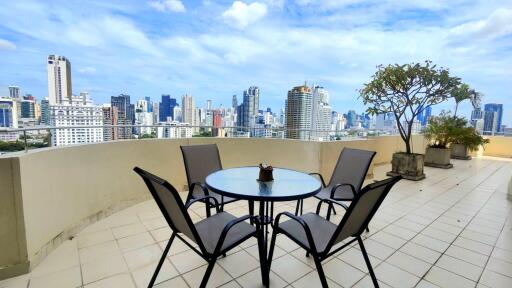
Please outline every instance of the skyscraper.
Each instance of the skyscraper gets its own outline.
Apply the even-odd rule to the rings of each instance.
[[[244,127],[253,127],[256,123],[258,115],[259,105],[260,89],[256,86],[251,86],[249,89],[244,91],[243,96],[243,103],[239,105],[238,114],[237,125]]]
[[[425,109],[424,110],[423,118],[421,122],[422,127],[427,125],[432,113],[432,109],[430,106]]]
[[[21,101],[21,118],[28,118],[32,119],[35,118],[35,102],[36,101],[32,100],[25,99]]]
[[[159,106],[160,111],[159,116],[159,121],[161,122],[165,122],[167,121],[167,117],[172,117],[173,120],[175,120],[174,109],[175,106],[176,108],[177,103],[175,98],[171,98],[170,95],[167,95],[163,94],[161,99],[160,108]]]
[[[195,126],[197,125],[196,120],[196,109],[194,100],[192,96],[187,94],[182,96],[182,118],[184,123],[188,123],[191,126]]]
[[[15,99],[7,98],[0,98],[0,127],[17,128],[18,126],[17,106],[17,102]]]
[[[488,103],[490,104],[485,104],[484,109],[484,133],[488,135],[493,135],[497,133],[501,132],[502,127],[503,105],[494,103]]]
[[[50,113],[49,100],[46,98],[41,101],[41,124],[48,125],[50,124]]]
[[[111,108],[116,107],[118,111],[118,120],[116,125],[132,125],[134,120],[134,108],[132,104],[130,104],[130,95],[121,94],[118,96],[111,96]],[[132,139],[132,129],[128,127],[118,128],[118,135],[119,139]]]
[[[329,139],[329,134],[331,127],[331,108],[329,105],[329,94],[324,88],[316,85],[313,89],[312,100],[312,125],[311,129],[315,131],[311,134],[315,140],[324,141]]]
[[[21,99],[20,94],[20,88],[17,86],[9,86],[9,97],[13,99],[19,100]]]
[[[118,111],[117,107],[112,107],[111,104],[106,104],[102,107],[103,117],[103,121],[104,125],[117,125],[118,121]],[[119,138],[118,135],[118,130],[120,129],[105,127],[103,130],[103,141],[107,141],[116,140]]]
[[[238,105],[237,97],[238,96],[234,95],[232,97],[232,108],[236,110]]]
[[[206,109],[208,111],[212,110],[212,100],[207,100]]]
[[[153,112],[153,105],[151,100],[149,96],[147,96],[146,95],[145,100],[148,104],[147,103],[148,107],[148,111],[146,112]]]
[[[357,113],[353,110],[349,110],[346,117],[348,126],[351,128],[354,127],[356,127]]]
[[[68,59],[62,56],[54,55],[49,55],[47,60],[48,80],[48,94],[50,105],[59,104],[66,100],[71,101],[72,94],[71,71],[71,65]]]
[[[287,138],[304,140],[309,138],[310,134],[310,131],[303,131],[311,129],[312,109],[312,90],[305,84],[302,86],[298,86],[288,91],[286,110],[286,118]]]

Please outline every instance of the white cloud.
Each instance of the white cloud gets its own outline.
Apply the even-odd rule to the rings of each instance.
[[[93,67],[88,67],[90,66],[82,68],[79,69],[79,73],[84,74],[94,74],[96,71],[97,70]]]
[[[486,18],[481,20],[468,22],[455,27],[451,31],[454,35],[459,36],[477,37],[480,38],[493,39],[510,34],[512,33],[512,9],[499,8]]]
[[[153,1],[149,2],[149,5],[157,10],[161,12],[185,12],[186,10],[185,6],[183,4],[180,0],[155,0],[157,1]]]
[[[1,49],[10,50],[15,50],[17,48],[15,44],[9,41],[4,39],[0,39],[0,51]]]
[[[265,3],[255,2],[248,4],[241,1],[234,1],[231,7],[222,14],[222,18],[224,19],[225,23],[235,28],[242,30],[251,24],[255,23],[267,15],[267,6]]]

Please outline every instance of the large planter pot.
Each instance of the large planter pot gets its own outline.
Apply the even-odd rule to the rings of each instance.
[[[393,153],[392,164],[392,170],[386,174],[389,176],[401,176],[405,179],[417,181],[425,178],[424,169],[424,154],[408,154],[404,152]]]
[[[439,168],[448,169],[453,167],[453,164],[450,163],[451,155],[451,149],[449,148],[439,148],[427,147],[425,157],[425,161],[424,165],[430,167],[434,167]]]
[[[471,156],[469,154],[469,150],[467,146],[463,144],[452,144],[451,147],[451,158],[455,159],[466,160],[470,160],[471,158]]]

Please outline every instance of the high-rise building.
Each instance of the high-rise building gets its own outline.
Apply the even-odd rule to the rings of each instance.
[[[238,106],[237,95],[233,95],[232,98],[232,108],[236,110],[237,106]]]
[[[68,59],[62,56],[54,55],[49,55],[47,60],[48,80],[48,94],[50,105],[59,104],[66,100],[71,101],[72,95],[71,70],[71,65]]]
[[[187,95],[182,96],[182,113],[183,123],[187,123],[191,126],[195,126],[197,125],[196,120],[197,116],[195,103],[193,98],[191,95],[185,94]]]
[[[496,133],[500,133],[502,128],[503,104],[490,103],[489,104],[485,104],[484,109],[484,133],[487,135],[493,135]]]
[[[182,122],[182,110],[180,106],[178,105],[177,104],[174,108],[173,112],[174,118],[173,120],[178,122]]]
[[[34,100],[30,100],[24,99],[25,100],[21,100],[21,118],[27,118],[34,119],[35,117],[35,102]]]
[[[155,123],[159,123],[160,121],[160,103],[156,101],[152,103],[153,121]]]
[[[160,109],[159,117],[159,121],[162,122],[167,122],[167,118],[170,117],[174,120],[175,116],[174,115],[174,108],[177,104],[177,102],[175,98],[171,98],[170,95],[162,95],[161,97],[161,101],[159,109]]]
[[[424,112],[422,121],[421,122],[421,126],[425,127],[430,119],[432,114],[432,109],[429,105],[429,107],[425,108],[423,112]]]
[[[305,84],[302,86],[298,86],[288,91],[286,110],[286,118],[287,138],[305,140],[310,138],[310,134],[312,114],[312,90]]]
[[[313,139],[320,141],[325,141],[329,139],[329,135],[331,127],[331,108],[329,105],[329,94],[324,88],[316,85],[313,89],[312,98],[313,103],[312,106],[312,125],[311,129],[314,130],[312,134]]]
[[[50,125],[54,127],[71,127],[63,129],[55,129],[52,135],[52,145],[59,146],[103,142],[103,128],[98,126],[103,126],[103,113],[101,107],[94,105],[86,93],[83,97],[73,97],[69,100],[63,100],[60,104],[50,105]]]
[[[111,96],[111,107],[116,107],[118,111],[118,121],[115,125],[132,125],[134,122],[134,106],[130,102],[130,95],[121,94],[118,96]],[[122,128],[118,128],[118,139],[132,139],[132,128],[128,127],[124,127]]]
[[[259,107],[259,103],[260,91],[257,86],[251,86],[249,89],[244,91],[243,96],[243,102],[239,106],[238,110],[238,114],[237,125],[244,127],[252,127],[256,124],[258,115]]]
[[[139,99],[141,100],[137,100],[135,108],[136,110],[136,112],[149,112],[149,102],[144,99]]]
[[[207,100],[206,106],[206,110],[208,111],[212,110],[212,100]]]
[[[0,98],[0,127],[17,128],[18,128],[17,102],[15,99],[7,98]]]
[[[153,105],[150,97],[148,96],[146,96],[145,99],[146,103],[147,101],[147,105],[148,111],[146,112],[153,112]]]
[[[46,99],[41,100],[41,121],[40,119],[41,124],[48,125],[50,124],[50,108],[49,101],[46,97]]]
[[[117,125],[118,121],[118,111],[117,107],[112,107],[111,104],[105,104],[102,106],[103,120],[103,124],[106,125]],[[103,142],[107,141],[116,140],[118,139],[118,129],[116,128],[108,127],[104,127],[103,132]]]
[[[8,87],[9,91],[9,97],[13,99],[21,100],[20,92],[20,88],[17,86],[10,86]]]
[[[357,119],[357,113],[353,110],[349,110],[347,114],[346,120],[347,118],[347,124],[349,128],[352,128],[358,126],[356,125]]]

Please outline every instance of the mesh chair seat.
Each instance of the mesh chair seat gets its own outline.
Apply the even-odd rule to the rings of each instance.
[[[221,212],[204,219],[196,223],[195,227],[204,246],[208,253],[213,254],[220,237],[222,231],[227,224],[231,221],[238,218],[226,212]],[[252,226],[245,222],[240,222],[231,228],[227,234],[222,246],[220,253],[234,245],[243,240],[252,236],[256,231],[254,226]]]
[[[350,201],[354,199],[354,194],[349,186],[343,186],[337,188],[335,194],[334,193],[334,198],[338,200]],[[331,192],[334,185],[330,185],[321,189],[321,191],[317,193],[314,197],[315,197],[321,200],[326,199],[331,199]]]
[[[316,248],[319,253],[323,253],[327,247],[332,237],[336,230],[337,226],[324,218],[316,214],[312,213],[308,213],[298,217],[306,222],[306,223],[310,228],[314,243]],[[279,227],[284,233],[289,235],[293,239],[300,242],[304,246],[308,249],[310,249],[308,240],[304,229],[297,221],[291,220],[287,220],[287,221],[280,223]]]

